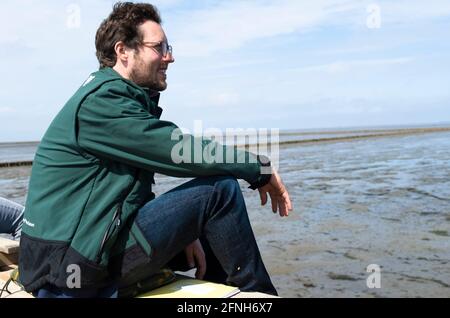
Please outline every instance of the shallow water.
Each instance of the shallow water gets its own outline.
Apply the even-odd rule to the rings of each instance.
[[[281,171],[294,202],[296,210],[291,219],[284,221],[267,219],[262,210],[257,210],[257,203],[254,198],[249,202],[253,210],[265,220],[260,219],[260,244],[268,247],[264,251],[270,269],[282,295],[289,296],[363,297],[450,296],[450,133],[366,140],[286,148],[281,151]],[[382,269],[382,289],[368,289],[366,285],[366,269],[369,264],[379,264]]]
[[[25,161],[29,161],[33,160],[36,151],[39,143],[35,142],[31,142],[27,143],[0,143],[0,163],[5,162]]]
[[[295,210],[288,219],[282,219],[272,214],[269,207],[260,208],[258,193],[248,189],[245,182],[241,182],[250,217],[266,265],[281,296],[292,297],[450,297],[450,133],[431,134],[284,147],[280,151],[280,169],[293,201]],[[30,167],[0,169],[0,195],[24,203]],[[366,269],[369,264],[381,265],[381,289],[369,289],[366,284],[367,273]],[[155,193],[160,194],[185,181],[158,175]]]

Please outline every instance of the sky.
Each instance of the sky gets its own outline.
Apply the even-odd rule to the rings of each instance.
[[[391,0],[387,1],[341,0],[184,0],[154,0],[163,18],[163,27],[174,50],[175,63],[168,70],[168,89],[162,93],[160,104],[164,109],[162,119],[171,121],[184,128],[193,129],[195,120],[201,120],[204,128],[257,128],[300,129],[420,124],[450,122],[450,0]],[[115,1],[107,0],[86,1],[44,0],[1,0],[0,5],[0,56],[2,71],[0,82],[0,141],[39,141],[54,117],[72,95],[91,73],[99,69],[95,54],[94,37],[100,23],[110,12]]]

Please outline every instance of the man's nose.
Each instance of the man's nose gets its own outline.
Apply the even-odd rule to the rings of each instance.
[[[173,58],[173,54],[169,53],[163,58],[163,60],[164,62],[169,63],[174,63],[175,61],[174,56]]]

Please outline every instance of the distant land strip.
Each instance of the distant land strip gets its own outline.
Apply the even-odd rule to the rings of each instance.
[[[390,137],[412,135],[417,134],[421,134],[443,132],[450,132],[450,127],[437,127],[435,128],[421,128],[407,129],[371,131],[368,130],[364,131],[356,131],[359,133],[364,133],[375,132],[377,133],[363,135],[345,136],[340,137],[320,138],[309,139],[299,140],[293,140],[278,142],[279,146],[291,145],[298,144],[317,143],[336,142],[340,142],[351,141],[361,139],[367,139],[383,137]],[[31,166],[34,161],[15,161],[13,162],[0,162],[0,168],[4,168],[26,166]],[[243,148],[249,148],[251,145],[238,145],[238,147]],[[348,131],[348,133],[354,133],[354,131]],[[347,133],[342,131],[338,133]]]
[[[350,141],[358,139],[364,139],[384,137],[404,136],[417,134],[421,134],[443,132],[450,132],[450,127],[446,127],[444,128],[431,128],[409,129],[393,130],[375,134],[360,135],[348,136],[337,137],[323,138],[319,138],[299,140],[292,140],[279,142],[279,146],[296,144],[313,143],[317,143],[339,141]]]
[[[33,162],[34,161],[17,161],[13,162],[0,162],[0,168],[16,167],[25,166],[31,166]]]
[[[409,135],[420,134],[432,133],[445,132],[450,132],[450,127],[446,127],[442,128],[424,128],[410,129],[388,130],[384,130],[382,134],[378,131],[374,131],[378,133],[362,135],[343,136],[339,137],[321,138],[294,140],[282,141],[278,143],[279,146],[283,146],[299,144],[317,143],[338,142],[352,141],[360,139],[367,139],[385,137],[405,136]],[[254,144],[250,145],[238,145],[238,147],[243,148],[250,148],[250,146],[255,146]],[[358,131],[358,133],[362,133],[367,131]],[[348,132],[351,133],[351,131]]]
[[[310,135],[327,135],[334,134],[332,135],[345,134],[368,134],[372,135],[374,134],[399,133],[403,133],[407,134],[412,133],[416,133],[420,131],[433,132],[448,131],[450,130],[450,126],[446,127],[442,126],[437,126],[433,127],[427,127],[407,128],[377,129],[362,129],[358,130],[358,129],[353,130],[349,129],[343,130],[329,130],[313,131],[305,132],[307,131],[295,132],[290,132],[280,131],[280,136]]]

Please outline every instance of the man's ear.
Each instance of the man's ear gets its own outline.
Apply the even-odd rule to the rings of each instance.
[[[122,41],[120,41],[115,44],[114,48],[117,58],[118,62],[119,60],[125,63],[128,61],[129,56],[129,52],[130,52]]]

